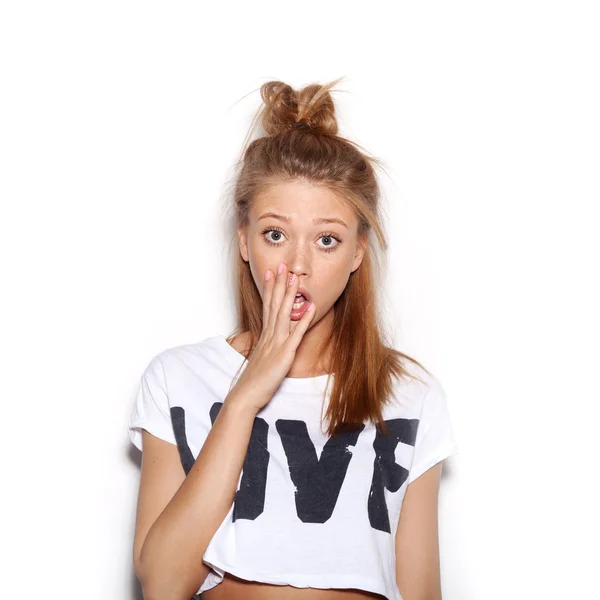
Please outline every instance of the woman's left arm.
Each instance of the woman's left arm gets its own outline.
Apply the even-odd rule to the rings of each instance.
[[[395,540],[396,558],[396,578],[403,600],[442,600],[441,592],[438,523],[438,501],[442,462],[440,461],[409,484],[403,501]]]

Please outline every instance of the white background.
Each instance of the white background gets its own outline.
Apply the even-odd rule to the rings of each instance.
[[[439,504],[444,600],[545,600],[598,597],[598,494],[599,314],[600,21],[596,2],[336,2],[169,3],[105,2],[5,2],[0,9],[0,186],[2,441],[2,597],[130,600],[140,596],[130,559],[140,459],[128,441],[126,426],[140,374],[152,356],[166,348],[231,331],[233,318],[229,241],[223,219],[224,194],[233,163],[259,102],[258,87],[275,78],[297,87],[346,76],[336,100],[342,132],[385,161],[388,173],[381,176],[390,242],[385,289],[396,343],[438,375],[448,395],[461,454],[447,463]]]

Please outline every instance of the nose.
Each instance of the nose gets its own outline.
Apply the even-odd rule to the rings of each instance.
[[[294,273],[298,277],[310,275],[310,262],[309,253],[303,248],[301,244],[295,244],[290,249],[286,258],[286,263],[290,272]]]

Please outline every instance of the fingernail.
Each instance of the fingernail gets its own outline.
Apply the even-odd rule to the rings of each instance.
[[[270,278],[271,274],[270,270],[267,270],[265,274],[265,281],[268,281]]]
[[[310,303],[307,309],[307,312],[309,312],[313,310],[315,305],[313,304],[315,303]]]
[[[291,286],[295,280],[296,276],[297,275],[293,274],[289,277],[288,284],[288,286]]]
[[[281,274],[283,270],[284,264],[282,263],[284,262],[280,263],[277,270],[278,274]]]

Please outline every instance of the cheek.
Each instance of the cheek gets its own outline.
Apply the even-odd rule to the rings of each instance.
[[[352,268],[355,253],[347,246],[340,252],[335,261],[332,261],[331,265],[331,277],[341,281],[346,281]]]
[[[249,264],[252,276],[256,286],[260,294],[261,298],[263,297],[264,277],[267,268],[270,268],[273,272],[273,267],[268,262],[260,253],[249,251]]]
[[[348,265],[348,260],[343,259],[339,263],[324,265],[319,277],[321,283],[320,287],[322,291],[323,297],[328,299],[332,305],[337,300],[344,290],[347,284],[350,275],[351,261]]]
[[[262,268],[263,264],[266,267],[268,259],[268,254],[266,246],[258,240],[254,238],[249,239],[247,249],[249,262],[252,267],[257,269]]]

